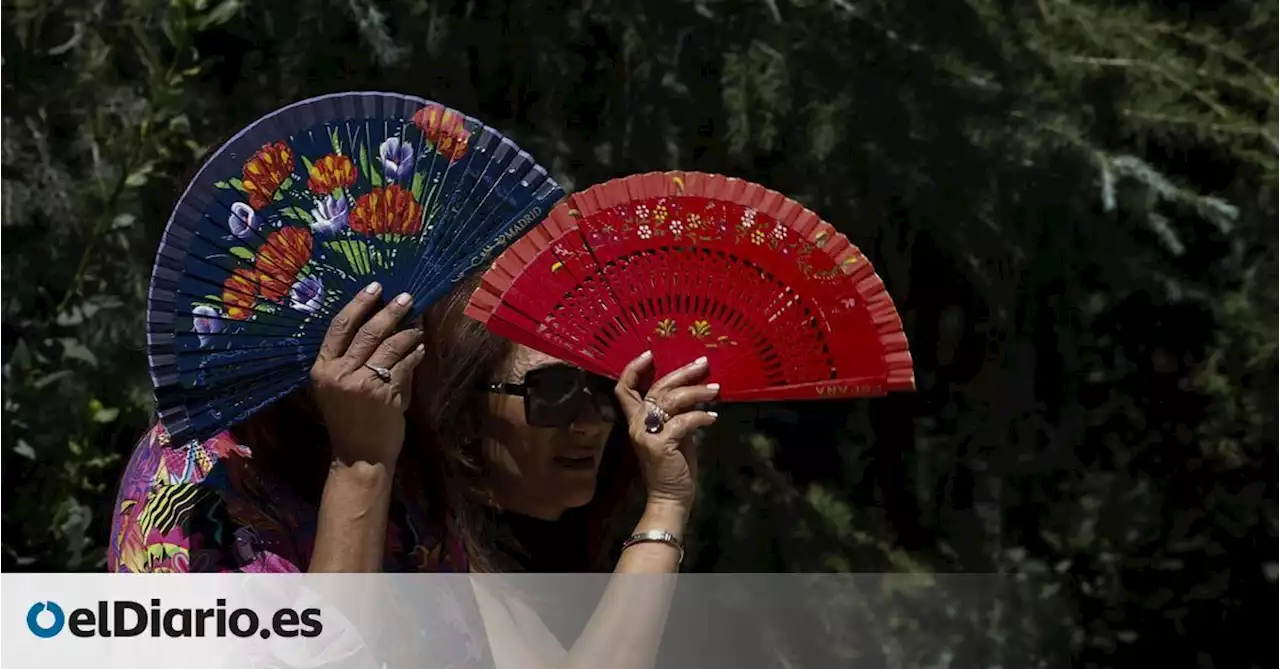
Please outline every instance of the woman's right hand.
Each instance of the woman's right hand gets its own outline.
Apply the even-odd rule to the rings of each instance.
[[[719,391],[718,384],[699,384],[709,373],[707,358],[703,357],[676,370],[649,385],[646,380],[654,365],[651,352],[646,352],[628,364],[620,374],[615,393],[628,419],[630,437],[637,454],[651,503],[673,504],[688,512],[696,497],[697,459],[693,435],[698,429],[714,424],[717,413],[695,409],[698,405],[715,400]],[[657,432],[649,432],[646,422],[651,410],[656,408],[667,414],[667,419],[659,424]]]
[[[381,286],[375,282],[365,288],[333,318],[310,373],[314,395],[329,434],[334,459],[345,464],[365,462],[393,465],[402,447],[405,434],[405,413],[411,398],[413,371],[425,356],[421,329],[394,332],[412,305],[412,296],[402,293],[365,322],[366,317],[378,304]],[[381,379],[375,368],[389,369],[390,379]]]

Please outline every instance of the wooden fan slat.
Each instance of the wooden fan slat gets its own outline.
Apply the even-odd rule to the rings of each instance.
[[[857,291],[865,296],[884,294],[885,287],[882,279],[877,274],[871,274],[857,281],[856,286]]]
[[[737,194],[737,202],[743,206],[760,210],[760,205],[764,198],[767,192],[765,188],[755,183],[745,182],[741,192]]]
[[[662,197],[668,194],[668,180],[665,173],[657,172],[646,174],[641,178],[643,197],[646,199]]]
[[[895,328],[892,330],[884,333],[880,341],[886,352],[891,352],[895,353],[902,352],[908,352],[908,342],[905,334],[899,329]]]
[[[731,177],[727,177],[724,182],[721,192],[721,197],[724,201],[738,203],[742,203],[744,193],[750,184],[742,179]]]

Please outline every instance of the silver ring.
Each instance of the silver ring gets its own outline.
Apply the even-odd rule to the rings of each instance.
[[[387,368],[374,366],[366,363],[363,366],[373,371],[378,378],[385,382],[390,382],[392,379],[391,371]]]
[[[659,434],[663,429],[666,423],[672,417],[655,402],[649,398],[645,398],[644,401],[647,406],[647,410],[644,421],[646,432],[653,434]]]

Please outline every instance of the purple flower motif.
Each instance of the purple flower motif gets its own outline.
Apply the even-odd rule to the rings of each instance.
[[[310,315],[315,312],[322,306],[324,289],[319,276],[311,275],[297,282],[291,287],[290,296],[291,308]]]
[[[323,199],[319,201],[311,213],[314,221],[311,226],[312,231],[316,234],[323,237],[331,237],[341,232],[347,227],[348,213],[348,203],[345,196],[335,197],[327,194]]]
[[[197,333],[201,347],[206,346],[211,338],[210,335],[220,333],[224,327],[224,322],[219,311],[215,308],[208,305],[197,305],[192,309],[193,317],[193,331]]]
[[[256,232],[260,226],[255,211],[248,205],[240,201],[231,205],[231,214],[228,220],[229,229],[235,237],[243,239]]]
[[[383,173],[386,179],[393,181],[405,178],[413,171],[414,161],[414,152],[411,146],[402,142],[399,138],[393,137],[385,140],[380,146],[379,153],[383,167]]]

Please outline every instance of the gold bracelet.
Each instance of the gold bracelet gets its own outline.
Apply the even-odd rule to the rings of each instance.
[[[646,532],[634,534],[624,541],[622,547],[624,551],[631,546],[640,543],[663,543],[676,548],[679,552],[678,564],[682,564],[684,553],[684,548],[679,539],[669,532],[657,530],[652,530]]]

